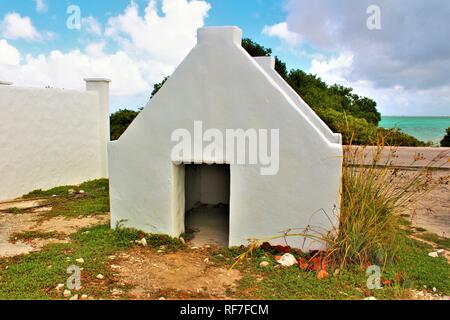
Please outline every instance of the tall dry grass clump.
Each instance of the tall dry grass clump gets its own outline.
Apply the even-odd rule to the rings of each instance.
[[[375,146],[345,146],[342,177],[342,186],[339,228],[335,234],[334,238],[326,237],[329,244],[329,255],[334,261],[342,265],[349,264],[364,264],[375,263],[384,265],[394,259],[399,243],[401,215],[411,208],[421,197],[432,189],[435,184],[432,178],[432,165],[442,159],[443,155],[431,160],[427,166],[413,170],[400,170],[393,165],[393,161],[397,156],[397,148],[385,146],[381,143]],[[416,154],[408,166],[412,168],[417,161],[424,160],[420,154]]]
[[[298,233],[291,232],[298,229],[290,229],[281,236],[276,236],[266,239],[252,239],[247,251],[237,257],[236,264],[252,256],[252,253],[264,243],[281,238],[296,237],[307,238],[324,243],[328,248],[326,252],[316,252],[331,265],[337,265],[341,267],[352,265],[365,265],[376,264],[384,266],[395,259],[400,243],[402,220],[402,214],[409,214],[417,203],[424,195],[443,182],[438,179],[433,179],[433,171],[443,164],[450,156],[450,150],[446,149],[441,152],[433,159],[425,163],[426,159],[420,153],[416,153],[409,164],[403,164],[401,169],[394,165],[394,161],[397,157],[398,147],[385,146],[382,137],[377,144],[372,146],[344,146],[341,193],[341,202],[338,223],[331,232],[324,233],[323,230],[310,226]],[[332,213],[323,212],[328,216]]]

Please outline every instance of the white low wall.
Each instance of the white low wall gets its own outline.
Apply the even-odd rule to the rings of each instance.
[[[56,186],[77,184],[92,179],[107,177],[106,154],[106,146],[109,139],[109,91],[109,81],[102,79],[87,79],[87,92],[56,89],[48,89],[26,88],[9,85],[0,85],[0,201],[15,198],[36,189],[48,189]]]

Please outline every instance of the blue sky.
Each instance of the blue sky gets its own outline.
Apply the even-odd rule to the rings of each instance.
[[[357,0],[349,1],[344,5],[331,0],[195,0],[114,0],[77,1],[61,0],[30,0],[14,1],[0,0],[0,80],[13,81],[16,85],[61,87],[80,90],[83,86],[82,78],[89,76],[104,76],[112,78],[112,111],[124,107],[137,109],[146,103],[153,84],[172,72],[195,43],[195,29],[204,26],[237,25],[244,31],[244,35],[273,50],[291,68],[299,68],[318,75],[328,83],[338,83],[353,87],[357,93],[368,96],[376,100],[382,113],[386,115],[450,115],[450,83],[448,75],[450,68],[450,45],[442,44],[450,29],[450,6],[440,1],[430,0],[425,8],[419,1]],[[366,21],[371,14],[366,9],[375,2],[381,9],[381,30],[373,31],[366,28]],[[70,5],[77,5],[81,10],[81,29],[69,29],[66,24],[69,15],[66,11]],[[422,24],[414,29],[414,22]]]

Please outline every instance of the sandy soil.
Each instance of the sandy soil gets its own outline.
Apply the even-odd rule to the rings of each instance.
[[[42,201],[27,201],[15,201],[12,203],[0,203],[0,257],[11,257],[39,250],[44,246],[51,243],[64,243],[69,241],[68,236],[76,232],[80,229],[98,224],[105,223],[109,220],[109,215],[95,216],[80,218],[74,218],[54,217],[43,221],[41,214],[52,209],[51,208],[42,206]],[[66,236],[64,239],[34,239],[28,242],[16,241],[10,237],[14,234],[22,233],[27,231],[50,232],[54,232]],[[30,213],[24,213],[14,214],[3,211],[11,208],[15,208],[30,209]]]
[[[132,299],[182,298],[227,299],[227,290],[233,290],[236,282],[241,276],[239,271],[212,265],[208,258],[210,255],[208,249],[194,249],[175,253],[161,254],[147,248],[136,248],[121,254],[113,264],[113,270],[119,282],[123,282],[133,287],[128,294]]]
[[[430,232],[437,234],[444,237],[450,238],[450,184],[448,181],[450,178],[450,170],[439,170],[433,172],[433,181],[446,180],[448,183],[442,183],[438,185],[416,203],[410,211],[410,220],[414,226],[423,228]]]

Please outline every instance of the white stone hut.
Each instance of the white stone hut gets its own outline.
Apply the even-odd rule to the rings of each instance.
[[[198,29],[198,43],[117,142],[109,143],[109,168],[112,222],[113,228],[119,223],[151,233],[166,234],[176,237],[184,232],[191,221],[205,239],[232,246],[248,243],[248,239],[263,239],[278,235],[284,230],[310,227],[322,230],[330,230],[337,225],[342,161],[341,136],[332,132],[311,109],[274,70],[274,60],[269,57],[253,58],[241,47],[242,33],[238,27],[211,27]],[[247,139],[245,164],[235,160],[236,154],[230,155],[228,139],[217,141],[210,137],[226,136],[227,130],[243,133]],[[268,132],[268,150],[272,160],[270,164],[260,155],[256,164],[251,146],[255,133]],[[181,133],[192,133],[191,152],[177,152],[173,149],[181,140]],[[310,249],[321,247],[320,243],[291,237],[287,242],[292,246]],[[215,141],[223,152],[207,152],[206,147]],[[257,135],[258,145],[261,152],[261,135]],[[278,132],[278,149],[276,142],[276,132]],[[199,134],[203,138],[199,143]]]

